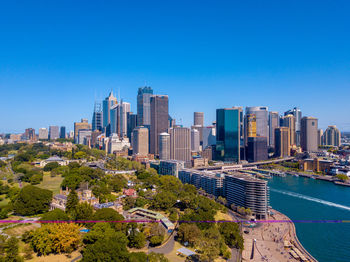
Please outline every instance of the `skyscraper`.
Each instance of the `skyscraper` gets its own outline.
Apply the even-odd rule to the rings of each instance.
[[[269,138],[268,121],[268,107],[246,107],[246,114],[255,114],[256,118],[256,136],[259,136]]]
[[[48,129],[46,128],[40,128],[39,131],[39,139],[46,140],[50,137],[49,136]]]
[[[132,146],[133,144],[133,154],[139,154],[137,155],[147,156],[149,151],[149,145],[148,147],[149,138],[148,136],[149,132],[148,128],[141,126],[137,127],[133,130],[133,141]]]
[[[150,138],[150,153],[153,154],[158,155],[158,149],[159,151],[158,145],[159,139],[158,137],[160,133],[165,132],[167,131],[168,127],[168,96],[166,95],[153,95],[155,96],[151,96],[151,115]]]
[[[117,104],[117,100],[114,96],[112,91],[111,91],[108,97],[105,98],[105,100],[103,100],[103,128],[106,128],[110,123],[110,113],[111,107],[115,104]]]
[[[246,114],[244,117],[244,145],[247,146],[249,137],[255,137],[257,136],[256,123],[256,115],[254,114]]]
[[[159,159],[162,160],[166,160],[170,159],[170,136],[168,133],[164,132],[160,134],[159,135]]]
[[[78,140],[79,130],[91,130],[91,125],[89,124],[87,119],[81,119],[81,122],[75,122],[74,125],[74,139],[75,143],[78,143]]]
[[[204,126],[202,130],[202,137],[203,141],[202,146],[202,150],[204,150],[209,146],[215,145],[216,143],[216,130],[215,126]]]
[[[275,140],[275,156],[278,157],[285,157],[290,156],[290,129],[287,127],[279,127],[275,129],[275,136],[274,134]]]
[[[60,138],[65,139],[66,137],[66,127],[65,126],[61,126],[60,129]]]
[[[132,112],[128,112],[127,115],[127,136],[131,142],[131,136],[132,132],[137,126],[137,114],[133,114]]]
[[[318,119],[313,117],[303,117],[301,120],[301,146],[303,151],[312,152],[314,152],[318,150]]]
[[[341,134],[339,130],[335,125],[330,125],[332,126],[328,126],[323,135],[324,139],[324,145],[333,146],[337,146],[337,147],[341,145]]]
[[[49,129],[49,138],[50,140],[54,140],[59,138],[59,127],[57,126],[50,126]]]
[[[274,112],[270,111],[269,114],[269,147],[275,148],[275,130],[278,126],[279,128],[279,116],[278,112]]]
[[[119,126],[119,130],[118,132],[120,137],[123,137],[127,136],[127,116],[130,111],[130,103],[122,101],[121,102],[119,105],[119,123],[118,128]]]
[[[137,102],[137,124],[141,126],[150,126],[151,124],[151,106],[150,101],[151,97],[153,94],[153,89],[150,87],[144,86],[146,87],[141,87],[138,89]]]
[[[264,161],[268,159],[267,137],[248,137],[247,154],[247,161],[250,162],[255,162]]]
[[[92,120],[92,129],[93,131],[97,130],[102,131],[103,127],[103,116],[102,107],[101,103],[99,103],[95,102],[93,115]]]
[[[194,126],[202,126],[203,128],[204,124],[204,113],[202,112],[194,112]]]
[[[170,139],[170,158],[174,160],[179,160],[187,162],[191,161],[191,132],[189,128],[179,127],[174,127],[169,129]]]
[[[318,146],[324,145],[324,138],[323,133],[324,135],[323,129],[318,129]]]
[[[301,127],[301,123],[302,113],[300,109],[296,107],[292,108],[294,109],[289,110],[284,113],[285,116],[291,114],[295,117],[295,144],[298,146],[300,146]]]
[[[240,162],[240,151],[242,130],[243,116],[243,112],[241,107],[232,107],[234,108],[217,109],[216,112],[216,158],[219,160],[234,162]]]
[[[26,130],[25,128],[25,135],[24,133],[25,139],[32,141],[35,141],[36,139],[35,129],[31,128],[27,128]]]
[[[283,126],[288,127],[290,131],[290,144],[291,146],[296,145],[296,119],[294,115],[290,114],[283,116]]]
[[[199,152],[200,146],[200,135],[198,130],[196,129],[191,129],[191,150],[194,152]]]

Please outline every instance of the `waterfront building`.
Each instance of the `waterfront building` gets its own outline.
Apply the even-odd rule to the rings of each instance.
[[[216,112],[216,126],[217,130],[216,143],[216,155],[215,157],[217,160],[233,162],[240,162],[240,150],[241,142],[242,138],[243,112],[241,107],[235,107],[231,108],[217,109]]]
[[[296,145],[296,119],[293,114],[288,114],[283,117],[283,125],[284,127],[288,127],[290,131],[290,144],[291,146]]]
[[[333,161],[322,159],[315,157],[317,158],[310,158],[299,161],[299,167],[302,171],[321,172],[328,173],[330,170],[333,163]]]
[[[269,131],[269,147],[274,148],[275,148],[275,129],[279,127],[279,116],[278,112],[271,112],[270,110],[269,115],[269,125],[268,123]]]
[[[92,131],[98,130],[101,131],[103,130],[103,114],[102,107],[101,103],[95,102],[93,115],[92,120]]]
[[[161,175],[169,175],[173,176],[178,177],[178,173],[181,169],[185,168],[185,163],[184,161],[172,160],[161,160],[159,164],[159,166],[158,173]]]
[[[215,145],[216,143],[216,131],[215,126],[206,126],[202,128],[202,150],[204,150],[209,146]]]
[[[179,127],[174,127],[169,129],[170,139],[170,159],[177,160],[179,160],[187,162],[191,161],[191,132],[189,128]]]
[[[167,131],[169,123],[168,122],[169,113],[168,112],[168,96],[166,95],[154,95],[150,97],[151,111],[151,115],[150,138],[150,153],[156,155],[158,155],[159,149],[159,144],[158,146],[159,138],[159,134]]]
[[[170,136],[168,133],[164,132],[160,134],[159,135],[159,159],[162,160],[166,160],[170,159]]]
[[[74,125],[74,139],[77,144],[78,138],[79,130],[91,130],[92,128],[91,129],[91,124],[89,124],[87,119],[81,119],[81,122],[75,122]]]
[[[49,138],[50,140],[54,140],[59,138],[59,127],[57,126],[50,126],[49,129]]]
[[[46,128],[39,128],[39,139],[42,140],[47,140],[49,137],[48,129]]]
[[[268,219],[269,195],[269,190],[267,185],[267,181],[255,178],[246,174],[235,173],[231,175],[225,175],[224,188],[225,196],[229,205],[235,205],[236,207],[240,207],[249,208],[254,216],[258,219]]]
[[[140,127],[136,127],[133,131],[133,135],[132,136],[133,140],[132,145],[133,149],[133,153],[134,155],[139,154],[137,155],[147,156],[149,152],[148,141],[149,143],[149,133],[148,128],[142,126],[138,126]]]
[[[290,129],[287,127],[280,127],[275,129],[275,156],[277,157],[281,157],[281,158],[290,156],[291,147],[290,142]]]
[[[267,138],[265,137],[248,137],[248,141],[246,159],[249,162],[258,162],[267,160],[268,158]]]
[[[204,125],[204,113],[202,112],[194,112],[194,126],[199,126],[203,127]]]
[[[312,152],[318,151],[318,119],[313,117],[303,117],[301,120],[301,147],[303,151]]]
[[[332,126],[328,126],[323,135],[324,146],[325,145],[330,146],[334,146],[339,147],[341,144],[341,134],[339,130],[335,125],[330,125]]]
[[[199,152],[200,150],[200,135],[198,130],[196,129],[191,129],[191,151],[195,152]]]
[[[114,96],[112,91],[111,91],[108,97],[105,98],[105,100],[103,100],[103,105],[102,103],[103,109],[102,107],[103,113],[103,118],[102,116],[103,122],[103,128],[105,128],[110,124],[111,120],[110,114],[112,106],[116,104],[117,104],[117,100]]]
[[[151,108],[150,99],[153,94],[153,89],[150,87],[144,86],[146,87],[141,87],[138,89],[137,102],[137,124],[141,126],[149,127],[151,124]]]
[[[285,112],[284,115],[286,116],[291,114],[292,115],[295,117],[295,144],[298,146],[300,146],[301,132],[301,125],[302,113],[300,109],[296,107],[294,107],[294,108]]]
[[[65,126],[61,126],[60,129],[60,137],[61,139],[65,139],[66,137],[66,127]]]

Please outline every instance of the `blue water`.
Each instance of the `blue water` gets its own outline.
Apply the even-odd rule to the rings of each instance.
[[[286,177],[274,177],[269,180],[270,194],[270,203],[273,208],[285,214],[292,220],[350,220],[350,187],[337,186],[329,182],[300,177],[288,176]],[[298,238],[303,246],[307,249],[309,253],[313,256],[320,262],[350,262],[350,223],[295,223]]]

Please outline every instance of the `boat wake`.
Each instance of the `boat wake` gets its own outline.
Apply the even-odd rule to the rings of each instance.
[[[281,190],[270,188],[270,191],[279,193],[302,199],[315,202],[329,206],[335,207],[341,209],[347,210],[350,211],[350,207],[332,202],[308,196],[293,192]]]

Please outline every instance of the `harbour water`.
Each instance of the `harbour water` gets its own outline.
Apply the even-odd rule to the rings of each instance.
[[[307,178],[288,175],[285,177],[279,177],[275,176],[269,179],[270,195],[270,203],[273,208],[285,214],[292,220],[306,220],[311,221],[308,223],[295,223],[298,238],[307,251],[320,262],[343,262],[350,261],[350,187],[339,186],[329,182]],[[346,220],[349,222],[329,223],[320,223],[320,220]]]

